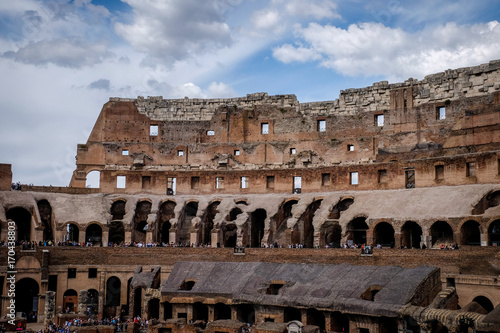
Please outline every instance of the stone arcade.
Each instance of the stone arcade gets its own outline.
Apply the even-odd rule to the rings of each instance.
[[[453,70],[395,84],[380,82],[366,88],[345,90],[334,101],[299,103],[294,95],[269,96],[262,92],[232,99],[186,99],[169,100],[157,97],[131,99],[111,98],[104,106],[86,143],[77,145],[76,167],[69,187],[21,186],[11,190],[12,174],[10,164],[0,164],[0,239],[7,240],[7,220],[16,221],[18,241],[52,242],[62,245],[19,249],[16,254],[18,313],[36,310],[40,323],[64,310],[112,315],[141,316],[161,321],[150,330],[194,332],[193,319],[213,321],[206,332],[241,332],[239,321],[253,312],[256,330],[284,332],[287,322],[333,331],[368,332],[395,332],[406,328],[415,332],[457,332],[473,328],[479,332],[500,332],[500,251],[500,67],[499,60],[478,66]],[[360,256],[360,249],[338,247],[358,244],[380,245],[371,256]],[[6,255],[1,255],[0,272],[2,295],[6,295]],[[7,298],[2,298],[0,316],[6,315]],[[233,254],[234,246],[245,247],[244,253]],[[437,250],[443,247],[459,246],[459,250]],[[351,296],[339,299],[341,292]]]

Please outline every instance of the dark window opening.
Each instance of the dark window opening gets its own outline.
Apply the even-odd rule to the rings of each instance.
[[[277,295],[279,294],[279,290],[285,285],[282,283],[274,283],[270,284],[266,291],[266,294],[271,295]]]
[[[200,179],[200,177],[191,177],[191,189],[199,189]]]
[[[193,286],[194,286],[196,281],[192,280],[185,280],[181,285],[179,289],[182,290],[187,291],[192,290]]]
[[[275,177],[273,176],[267,176],[266,183],[266,188],[270,189],[274,189],[275,181]]]
[[[388,178],[387,177],[387,170],[385,169],[381,169],[383,170],[378,170],[378,183],[381,184],[386,183]]]
[[[76,268],[68,268],[68,274],[67,272],[68,278],[68,279],[71,278],[76,278]]]
[[[476,177],[476,173],[475,162],[469,162],[467,163],[466,164],[466,176],[469,177]]]
[[[97,278],[97,268],[89,268],[88,274],[88,278]]]
[[[323,173],[322,176],[322,186],[326,186],[330,185],[331,177],[330,178],[330,173]]]
[[[142,189],[150,189],[151,185],[151,177],[149,176],[143,176],[142,179]]]
[[[444,165],[436,165],[435,168],[435,179],[438,180],[443,180],[444,178]]]

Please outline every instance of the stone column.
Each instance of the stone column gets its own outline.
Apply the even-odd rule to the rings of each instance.
[[[48,291],[46,292],[45,303],[45,311],[44,315],[45,317],[44,321],[44,325],[47,326],[54,322],[54,320],[56,313],[56,299],[55,301],[56,293],[53,291]]]
[[[103,247],[108,247],[109,237],[109,231],[102,231],[102,235],[101,242]]]
[[[79,294],[78,303],[78,314],[83,315],[85,315],[87,310],[88,296],[88,291],[86,290],[80,290]]]
[[[103,316],[103,312],[106,295],[106,273],[105,271],[101,271],[100,276],[99,289],[98,314],[102,316]]]
[[[214,228],[211,233],[211,247],[216,248],[218,243],[222,246],[224,244],[219,239],[220,229],[219,229]]]
[[[488,234],[486,229],[486,233],[481,233],[480,236],[480,240],[481,246],[488,246]]]

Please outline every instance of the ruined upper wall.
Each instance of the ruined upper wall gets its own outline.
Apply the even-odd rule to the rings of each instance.
[[[207,121],[211,119],[216,109],[221,106],[244,108],[247,107],[252,108],[256,105],[271,105],[279,107],[294,107],[305,116],[326,115],[348,115],[360,112],[381,111],[390,109],[390,92],[395,89],[412,88],[414,106],[431,102],[442,102],[467,97],[483,96],[494,91],[500,90],[500,60],[495,60],[488,63],[472,67],[466,67],[429,75],[420,81],[412,78],[400,83],[390,84],[386,81],[377,82],[371,86],[363,88],[342,90],[337,100],[305,103],[299,103],[295,95],[280,95],[270,96],[266,93],[259,93],[249,94],[245,97],[231,98],[203,99],[196,98],[172,99],[165,99],[161,96],[144,98],[140,96],[136,99],[110,98],[110,101],[127,101],[135,103],[140,113],[146,115],[152,120],[163,121],[185,120],[190,121]]]

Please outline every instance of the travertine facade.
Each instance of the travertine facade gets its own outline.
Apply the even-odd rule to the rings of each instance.
[[[104,106],[86,143],[77,146],[77,165],[69,188],[22,186],[22,191],[9,191],[12,176],[10,165],[0,165],[0,239],[6,239],[8,219],[17,222],[17,240],[88,244],[94,247],[40,247],[36,252],[17,252],[19,285],[26,299],[39,298],[38,309],[44,309],[46,297],[54,297],[57,311],[68,307],[82,313],[91,308],[102,314],[142,315],[167,320],[156,331],[195,332],[196,328],[176,321],[180,319],[237,320],[251,308],[240,306],[238,299],[193,295],[175,299],[160,290],[160,282],[167,279],[177,260],[222,262],[243,261],[400,266],[408,269],[427,264],[441,269],[432,273],[445,289],[434,300],[435,286],[424,290],[428,296],[425,302],[406,304],[388,316],[369,312],[364,316],[354,310],[318,308],[309,311],[303,303],[289,304],[295,309],[291,317],[281,305],[255,301],[254,313],[256,325],[273,320],[278,324],[288,318],[312,325],[320,319],[320,328],[337,332],[347,328],[352,332],[393,332],[412,317],[413,329],[431,333],[461,330],[461,317],[473,322],[480,331],[500,331],[492,318],[500,315],[499,273],[500,261],[500,148],[500,60],[488,64],[430,75],[420,81],[412,79],[396,84],[380,82],[366,88],[344,90],[335,101],[299,103],[294,95],[269,96],[263,92],[240,98],[166,100],[160,97],[129,99],[111,98]],[[361,257],[358,249],[330,249],[353,244],[369,244],[382,247],[373,256]],[[87,188],[91,173],[98,173],[99,188]],[[244,246],[248,253],[239,256],[227,248]],[[157,249],[120,247],[124,245],[158,245]],[[255,328],[264,332],[282,329],[281,325]],[[6,270],[0,270],[1,284],[6,291]],[[237,324],[225,322],[228,331],[242,329]],[[460,250],[430,250],[457,244]],[[355,303],[370,296],[355,295]],[[6,302],[2,303],[0,316],[6,312]],[[34,304],[23,302],[23,311]]]

